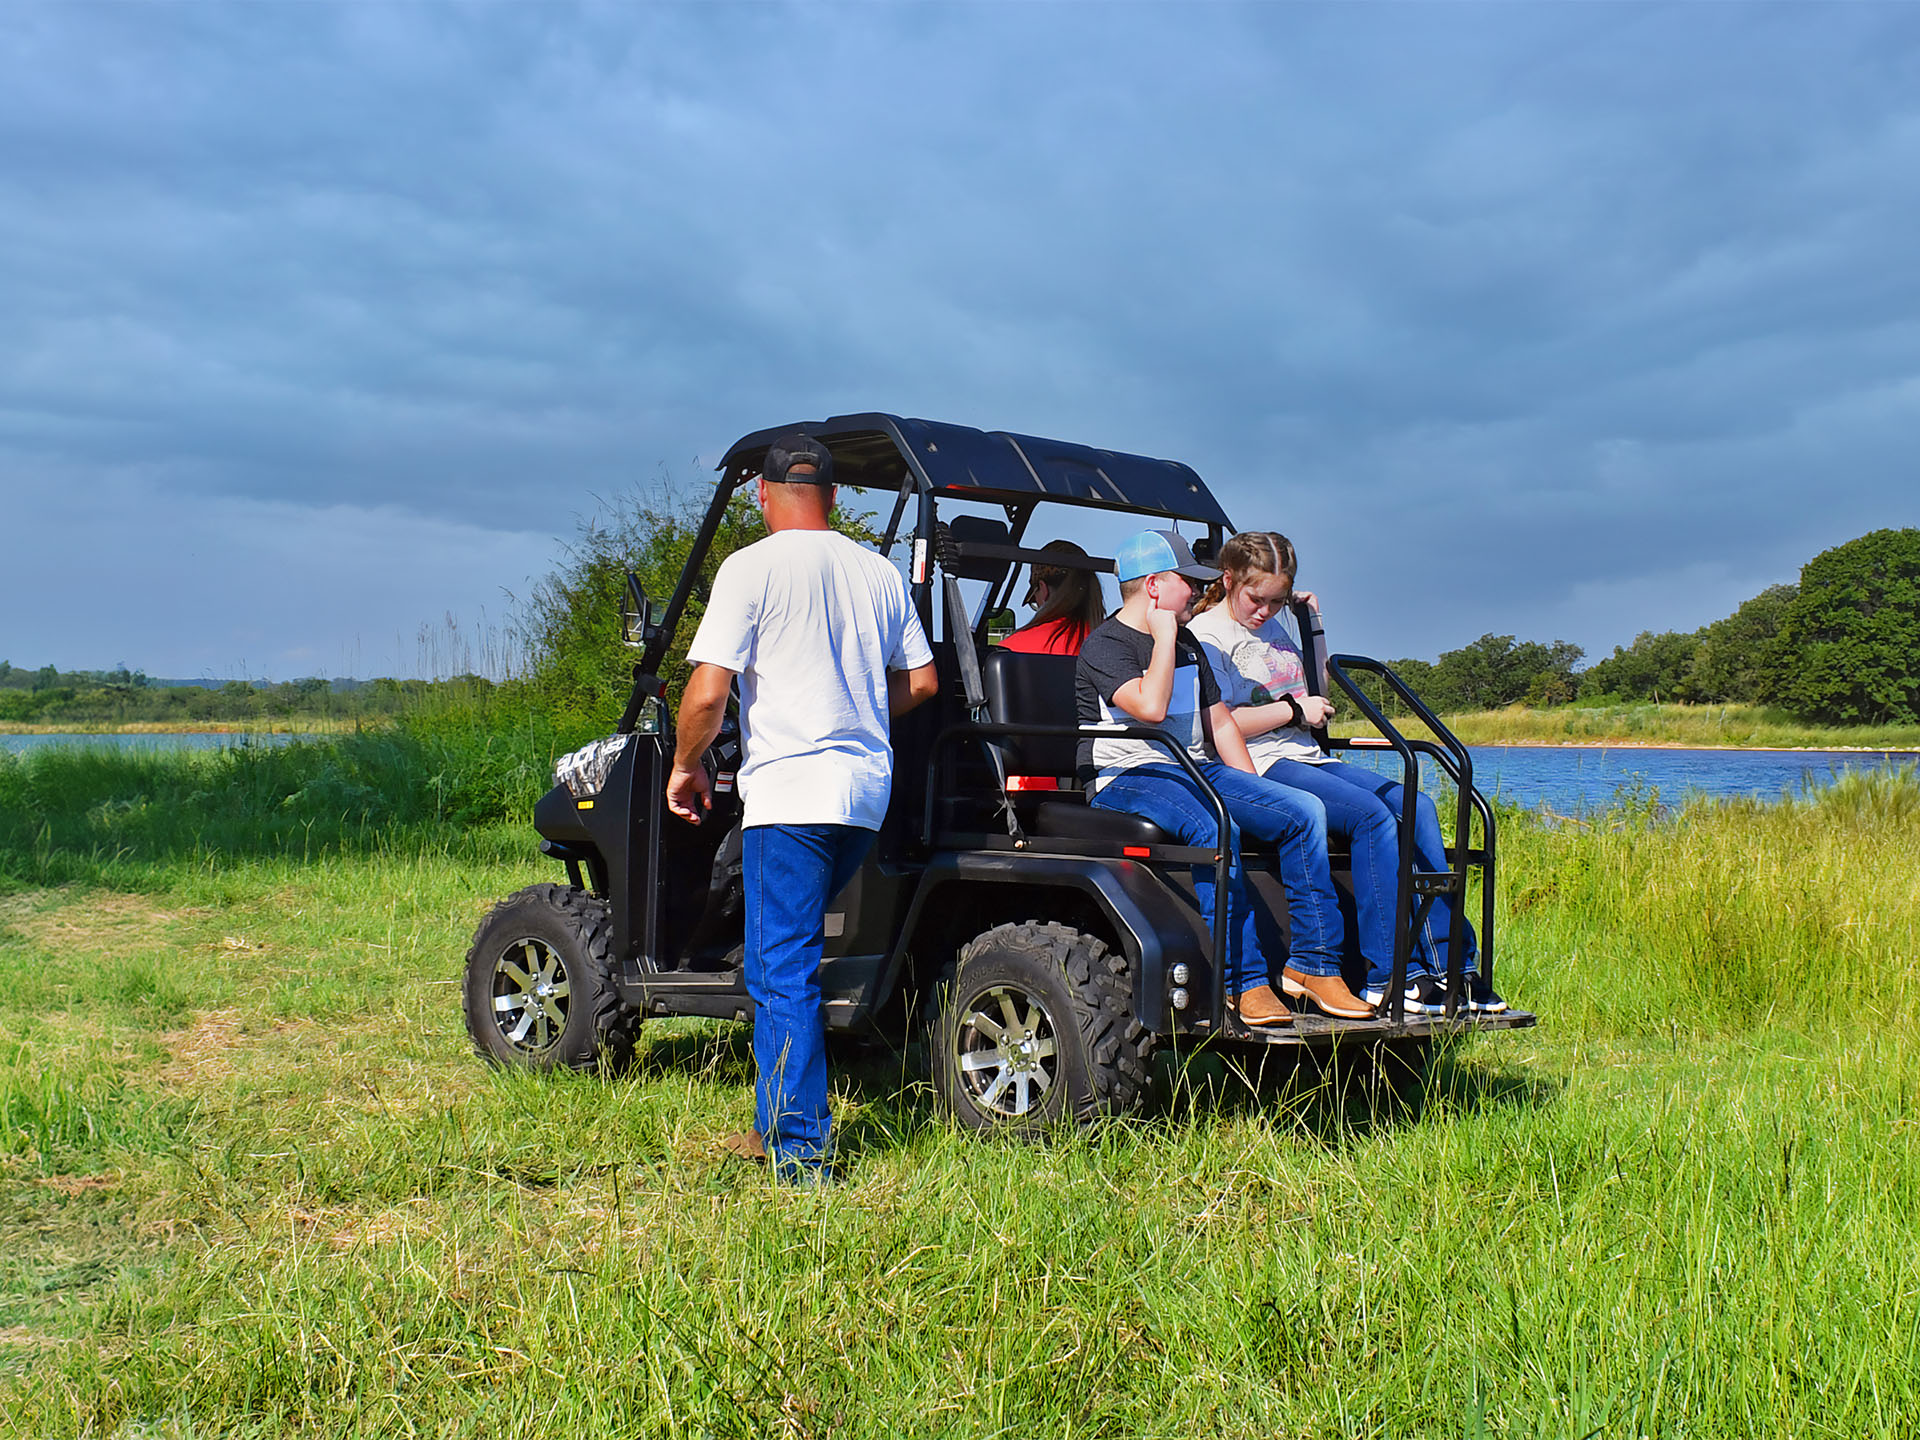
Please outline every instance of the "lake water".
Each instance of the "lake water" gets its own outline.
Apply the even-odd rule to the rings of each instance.
[[[1622,794],[1647,796],[1656,789],[1662,805],[1675,806],[1689,794],[1774,800],[1831,782],[1849,769],[1891,767],[1920,760],[1917,752],[1783,751],[1636,747],[1471,746],[1475,783],[1482,793],[1528,808],[1543,806],[1559,814],[1576,815],[1606,807]],[[1437,793],[1445,777],[1423,756],[1421,786]],[[1373,767],[1396,776],[1401,772],[1397,756],[1368,755]]]
[[[209,750],[251,745],[279,746],[304,737],[283,733],[188,733],[162,732],[122,734],[0,734],[0,750],[19,753],[50,746],[66,746],[121,750]]]

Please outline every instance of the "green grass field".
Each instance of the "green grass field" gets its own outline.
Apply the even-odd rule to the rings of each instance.
[[[311,753],[0,763],[0,1431],[36,1436],[1109,1435],[1898,1436],[1920,1415],[1920,984],[1920,781],[1856,776],[1812,804],[1694,807],[1665,822],[1626,810],[1584,826],[1505,828],[1500,985],[1543,1024],[1446,1053],[1415,1111],[1373,1111],[1314,1076],[1248,1076],[1238,1058],[1206,1053],[1165,1065],[1158,1105],[1143,1119],[1037,1143],[968,1140],[941,1126],[910,1066],[887,1056],[843,1056],[835,1091],[849,1183],[823,1194],[781,1191],[718,1144],[751,1119],[750,1062],[742,1027],[650,1022],[635,1071],[616,1079],[495,1074],[471,1056],[457,1006],[466,937],[492,899],[545,875],[516,816],[540,781],[537,736],[493,749],[401,732]]]

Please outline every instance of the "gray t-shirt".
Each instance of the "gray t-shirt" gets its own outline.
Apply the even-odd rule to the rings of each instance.
[[[1075,681],[1079,723],[1141,723],[1113,702],[1120,687],[1145,675],[1153,656],[1153,637],[1127,626],[1116,614],[1089,633],[1080,650]],[[1183,627],[1176,632],[1176,661],[1168,713],[1159,726],[1184,745],[1196,761],[1210,760],[1202,715],[1220,699],[1217,683],[1195,638]],[[1081,782],[1095,793],[1116,772],[1143,765],[1178,765],[1165,747],[1134,738],[1083,738],[1078,757]]]

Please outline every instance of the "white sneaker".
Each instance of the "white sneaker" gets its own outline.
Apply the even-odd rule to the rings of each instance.
[[[1409,976],[1404,994],[1404,1010],[1406,1014],[1435,1015],[1445,1014],[1445,986],[1429,973],[1421,972]],[[1370,986],[1364,991],[1363,999],[1377,1009],[1381,1009],[1388,997],[1387,986]]]

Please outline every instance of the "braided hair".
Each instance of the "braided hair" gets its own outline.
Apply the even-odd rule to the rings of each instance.
[[[1229,582],[1236,586],[1244,583],[1253,575],[1284,575],[1291,587],[1297,573],[1297,557],[1292,542],[1277,532],[1247,531],[1236,534],[1221,547],[1216,562],[1223,572],[1221,578],[1211,583],[1195,610],[1196,614],[1208,610],[1225,599]]]

